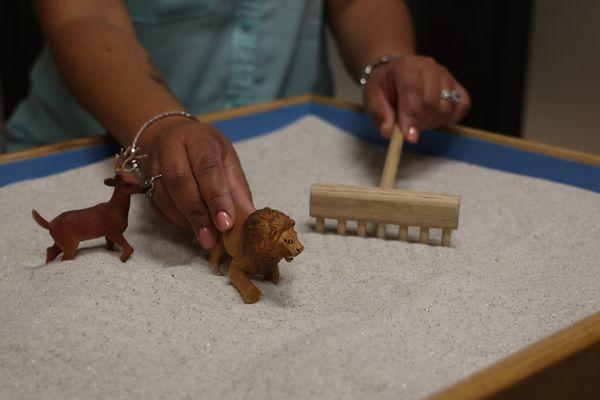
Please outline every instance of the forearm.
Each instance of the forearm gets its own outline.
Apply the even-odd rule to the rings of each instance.
[[[327,17],[340,48],[343,59],[350,73],[355,77],[359,77],[365,66],[379,57],[390,54],[414,54],[415,49],[413,29],[408,9],[403,0],[327,0]]]
[[[81,17],[46,32],[46,39],[49,44],[61,76],[70,90],[81,105],[85,108],[123,145],[129,145],[140,126],[154,115],[167,110],[183,110],[183,106],[167,88],[160,74],[153,65],[147,52],[137,40],[133,32],[92,17]]]

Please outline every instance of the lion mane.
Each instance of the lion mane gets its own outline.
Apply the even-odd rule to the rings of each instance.
[[[267,207],[259,210],[249,215],[245,222],[244,229],[244,253],[246,256],[255,255],[248,260],[254,263],[264,263],[270,261],[278,262],[283,256],[276,244],[282,233],[293,228],[295,224],[294,220],[281,212]]]

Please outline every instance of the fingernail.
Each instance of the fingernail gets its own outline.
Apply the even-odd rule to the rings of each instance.
[[[408,134],[410,141],[414,143],[415,142],[418,140],[418,131],[416,127],[413,126],[408,129]]]
[[[214,247],[216,243],[214,238],[210,231],[206,228],[201,228],[199,231],[197,236],[198,240],[203,248],[208,249]]]
[[[216,217],[217,227],[221,232],[225,231],[231,228],[232,226],[232,220],[230,216],[224,211],[220,211],[217,215]]]
[[[385,138],[389,137],[389,131],[388,133],[387,125],[384,123],[380,125],[380,132],[381,136]]]

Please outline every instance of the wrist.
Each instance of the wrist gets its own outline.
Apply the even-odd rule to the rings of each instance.
[[[190,114],[184,111],[177,110],[175,111],[169,111],[158,114],[147,120],[138,131],[132,141],[131,147],[135,149],[140,148],[147,151],[152,147],[156,140],[160,135],[160,133],[165,131],[172,126],[179,124],[197,122],[196,118]]]
[[[374,59],[368,64],[364,67],[360,75],[359,81],[358,81],[361,86],[365,86],[371,74],[378,69],[380,69],[393,62],[402,58],[403,54],[386,54]]]
[[[159,142],[161,137],[172,131],[178,127],[198,123],[198,122],[183,116],[174,117],[170,118],[166,118],[156,122],[144,130],[137,143],[137,145],[142,153],[147,153]]]

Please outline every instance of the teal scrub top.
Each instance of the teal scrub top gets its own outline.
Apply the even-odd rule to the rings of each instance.
[[[324,47],[323,0],[126,0],[127,9],[134,24],[138,39],[149,53],[156,66],[162,73],[170,89],[191,113],[198,114],[307,93],[331,94],[332,88]],[[6,125],[5,151],[13,151],[81,137],[103,134],[106,130],[75,101],[60,78],[50,52],[46,47],[34,65],[31,75],[31,91],[28,97],[19,105]]]

